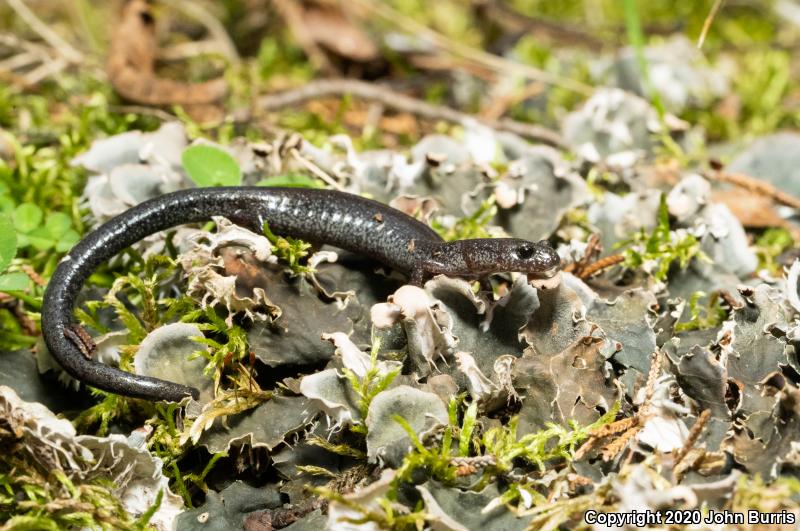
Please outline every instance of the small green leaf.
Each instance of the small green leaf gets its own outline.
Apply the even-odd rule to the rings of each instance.
[[[269,177],[258,182],[256,186],[275,187],[287,187],[310,188],[321,188],[323,187],[318,180],[308,176],[300,174],[288,174]]]
[[[17,246],[17,238],[10,218],[4,215],[0,215],[0,272],[6,269],[16,254]]]
[[[30,278],[24,273],[19,272],[15,273],[0,275],[0,291],[23,291],[29,286]]]
[[[464,456],[469,456],[470,444],[477,417],[478,405],[476,400],[473,400],[470,404],[464,416],[463,425],[459,439],[459,455]]]
[[[11,215],[15,207],[14,201],[9,197],[4,195],[0,195],[0,212]]]
[[[70,250],[80,240],[80,236],[74,229],[70,229],[60,237],[56,243],[55,249],[59,252],[66,252]]]
[[[226,152],[214,147],[205,145],[196,145],[188,148],[182,153],[182,162],[191,180],[201,187],[218,186],[235,186],[241,184],[241,170],[233,157]]]
[[[59,212],[54,212],[49,215],[45,221],[45,226],[51,236],[55,239],[57,239],[64,235],[71,227],[72,222],[70,217],[63,213]]]
[[[17,206],[12,215],[14,224],[16,230],[22,233],[29,233],[41,224],[43,216],[42,210],[34,204],[30,203],[24,203],[18,206]]]
[[[27,234],[29,242],[34,248],[41,251],[45,251],[53,248],[55,241],[45,226],[39,226]]]

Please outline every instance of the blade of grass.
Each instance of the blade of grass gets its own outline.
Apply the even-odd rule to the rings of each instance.
[[[670,129],[666,121],[666,109],[660,93],[653,84],[650,78],[648,64],[645,52],[646,41],[642,28],[638,10],[636,0],[623,0],[625,21],[627,36],[630,44],[634,49],[642,80],[651,104],[656,110],[661,127],[660,139],[664,146],[678,159],[683,159],[685,155],[682,149],[669,134]]]
[[[698,38],[697,47],[699,49],[701,49],[705,41],[707,35],[712,23],[716,16],[719,10],[724,2],[724,0],[716,0],[704,22],[702,30]]]
[[[624,0],[624,13],[625,23],[628,40],[635,52],[637,61],[644,85],[653,105],[658,113],[660,119],[663,123],[666,112],[663,102],[659,93],[652,84],[649,75],[649,70],[645,52],[646,41],[642,29],[639,15],[637,7],[636,0]]]

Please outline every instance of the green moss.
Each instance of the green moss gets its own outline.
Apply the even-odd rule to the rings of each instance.
[[[512,469],[522,463],[535,466],[535,472],[544,472],[549,465],[560,465],[569,461],[580,443],[588,439],[595,430],[614,421],[619,409],[619,403],[593,423],[583,427],[571,422],[569,428],[550,423],[546,429],[519,437],[517,433],[518,418],[514,418],[503,426],[490,429],[481,437],[474,437],[477,426],[477,404],[473,402],[464,409],[459,423],[459,412],[464,405],[464,395],[452,398],[448,408],[449,421],[434,444],[425,445],[403,417],[395,416],[395,420],[404,428],[412,443],[412,448],[397,471],[388,493],[375,501],[381,509],[376,510],[365,507],[327,488],[314,489],[317,494],[329,500],[339,502],[362,515],[358,522],[374,522],[388,529],[402,530],[419,528],[425,522],[426,516],[420,500],[412,512],[398,517],[393,510],[400,488],[433,479],[446,485],[455,485],[460,474],[455,459],[474,457],[493,464],[482,467],[481,480],[470,483],[469,490],[479,491],[497,474],[505,477],[503,493],[495,503],[514,505],[522,498],[532,498],[536,505],[547,506],[547,499],[532,486],[526,473],[511,475]],[[580,505],[580,498],[569,507]],[[457,439],[458,447],[452,447]]]
[[[343,368],[342,371],[349,384],[358,397],[358,406],[361,419],[366,419],[370,404],[376,395],[387,388],[391,383],[400,373],[400,367],[383,374],[378,362],[378,353],[380,349],[380,342],[377,338],[373,343],[370,354],[370,366],[362,378],[348,368]],[[356,424],[350,429],[355,432],[366,434],[366,428],[365,424]]]
[[[692,235],[684,230],[674,231],[670,229],[668,209],[666,203],[666,196],[662,194],[659,207],[657,224],[650,234],[643,230],[634,235],[633,239],[622,243],[631,246],[624,251],[624,266],[630,269],[636,269],[646,266],[655,279],[659,281],[665,281],[673,263],[677,263],[680,268],[686,268],[693,259],[710,260],[700,249],[700,241]]]
[[[784,50],[758,50],[744,53],[737,59],[739,74],[732,77],[733,85],[727,112],[719,112],[715,109],[698,110],[687,113],[686,118],[693,123],[698,123],[706,129],[708,136],[712,139],[732,139],[757,136],[767,134],[783,128],[797,128],[800,124],[800,112],[791,101],[794,87],[790,53]]]
[[[184,314],[180,321],[195,323],[204,333],[204,337],[193,339],[199,343],[205,345],[209,349],[196,351],[193,355],[208,359],[204,371],[206,375],[213,376],[218,385],[222,381],[222,373],[229,367],[234,367],[249,358],[249,349],[246,330],[241,326],[235,323],[229,325],[223,317],[219,315],[213,307],[207,307],[190,311]]]
[[[707,293],[700,291],[692,293],[688,302],[690,317],[689,321],[676,323],[674,327],[675,332],[681,332],[693,330],[703,330],[713,328],[721,324],[727,316],[727,312],[721,307],[721,299],[718,292],[714,292],[708,298],[706,305],[702,306],[699,303],[700,300],[707,297]]]
[[[14,446],[13,451],[6,453],[0,461],[0,521],[4,522],[3,529],[54,530],[81,528],[111,530],[134,530],[149,529],[147,523],[161,502],[163,493],[159,493],[156,504],[140,518],[136,519],[125,511],[115,491],[118,486],[99,476],[88,474],[88,478],[79,480],[57,466],[47,469],[43,468],[40,463],[41,456],[33,454],[36,450],[19,441]],[[73,454],[72,458],[81,463],[81,456]]]
[[[301,263],[309,254],[312,245],[296,238],[277,236],[271,232],[266,221],[263,226],[263,232],[272,245],[273,253],[281,260],[287,264],[291,271],[292,275],[303,275],[315,272],[313,268]]]
[[[92,395],[101,399],[98,403],[84,410],[72,421],[79,433],[90,433],[100,436],[107,436],[112,422],[134,423],[139,419],[151,414],[154,406],[149,402],[132,399],[127,397],[97,389],[91,389]]]
[[[452,241],[464,239],[481,238],[490,238],[492,236],[488,230],[489,225],[496,215],[497,209],[494,196],[491,196],[483,201],[479,207],[473,214],[459,219],[450,227],[446,227],[439,221],[433,219],[432,227],[441,237],[447,241]]]
[[[170,487],[181,496],[188,507],[193,507],[193,493],[208,491],[205,479],[220,459],[227,457],[227,453],[223,452],[212,454],[203,464],[185,465],[188,470],[181,469],[184,460],[188,461],[188,457],[193,449],[193,445],[181,442],[181,432],[176,428],[181,416],[181,409],[178,404],[171,403],[167,404],[154,404],[155,414],[146,423],[153,427],[153,432],[147,442],[148,449],[164,462],[163,471],[164,475],[170,479]],[[199,472],[191,470],[200,466],[204,466]]]
[[[782,265],[779,261],[780,256],[795,245],[793,237],[786,229],[778,228],[769,228],[756,240],[754,249],[758,258],[759,265],[758,268],[763,269],[773,275],[779,276],[782,272]]]
[[[570,460],[578,444],[589,438],[590,434],[601,427],[614,421],[620,406],[618,402],[612,408],[592,424],[583,427],[573,422],[569,423],[571,430],[554,423],[548,423],[544,430],[517,437],[518,418],[514,418],[506,425],[488,430],[482,439],[485,455],[493,455],[496,459],[496,470],[501,471],[510,471],[515,459],[521,459],[535,466],[543,473],[546,463],[555,460],[566,461]]]
[[[311,436],[306,439],[307,444],[320,447],[330,452],[338,455],[350,457],[358,459],[366,459],[366,453],[347,444],[335,444],[323,438],[315,436]]]

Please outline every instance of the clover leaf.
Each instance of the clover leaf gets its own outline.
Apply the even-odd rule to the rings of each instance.
[[[14,291],[23,290],[28,286],[30,279],[25,273],[14,273],[2,274],[3,271],[7,269],[16,254],[17,248],[17,241],[16,234],[12,220],[7,216],[0,214],[0,291]]]
[[[182,153],[182,163],[190,179],[200,187],[221,186],[235,186],[241,184],[241,171],[238,164],[232,156],[223,150],[207,145],[196,145],[188,148]]]
[[[80,238],[79,234],[72,227],[72,221],[68,215],[58,212],[48,213],[46,219],[43,211],[33,203],[23,203],[15,208],[12,213],[13,229],[16,233],[16,244],[20,248],[31,246],[40,251],[54,249],[59,252],[67,252]]]

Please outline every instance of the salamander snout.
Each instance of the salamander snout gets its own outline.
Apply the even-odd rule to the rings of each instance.
[[[515,270],[539,277],[548,278],[556,274],[560,265],[560,257],[545,239],[538,242],[522,241],[512,248],[513,260],[517,262]]]

